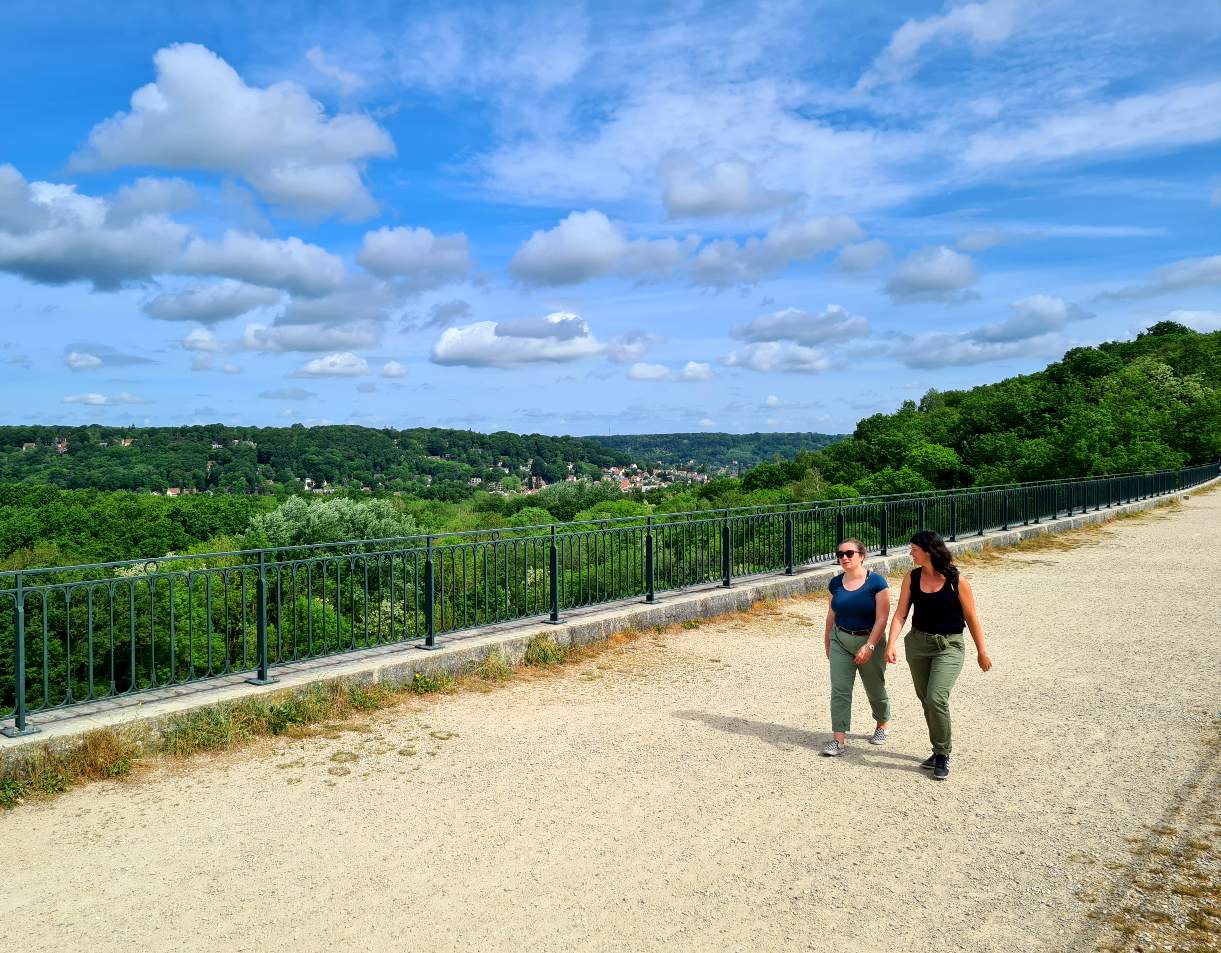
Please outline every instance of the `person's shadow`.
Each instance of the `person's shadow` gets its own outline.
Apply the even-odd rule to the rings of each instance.
[[[701,711],[684,710],[672,712],[672,716],[682,720],[698,722],[727,733],[757,739],[785,751],[797,746],[818,752],[829,739],[829,734],[812,732],[806,729]],[[919,766],[920,760],[912,756],[886,750],[879,746],[870,745],[862,739],[860,745],[853,744],[853,760],[861,760],[866,763],[877,762],[876,766],[880,768],[924,774]]]

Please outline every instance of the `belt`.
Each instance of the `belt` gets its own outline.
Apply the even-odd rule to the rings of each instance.
[[[856,630],[851,630],[836,626],[845,634],[856,636],[867,636],[871,634],[872,629]]]

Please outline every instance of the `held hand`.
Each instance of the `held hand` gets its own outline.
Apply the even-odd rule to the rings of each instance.
[[[885,657],[888,664],[897,664],[897,654],[893,646],[887,649]]]
[[[977,656],[977,660],[980,668],[983,672],[988,672],[992,667],[992,662],[989,655],[984,651],[980,651]]]

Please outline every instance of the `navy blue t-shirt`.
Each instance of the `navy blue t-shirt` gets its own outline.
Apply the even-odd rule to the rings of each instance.
[[[831,606],[835,616],[836,625],[843,629],[856,630],[872,629],[876,618],[876,594],[888,588],[888,582],[883,575],[870,571],[864,582],[858,589],[851,591],[844,588],[842,573],[831,580],[828,586],[832,596]]]

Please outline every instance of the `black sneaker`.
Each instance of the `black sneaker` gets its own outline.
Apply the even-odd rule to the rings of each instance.
[[[948,755],[934,755],[933,776],[934,780],[945,780],[949,774],[949,761],[950,759]]]
[[[935,766],[936,754],[934,753],[920,763],[919,767],[924,770],[933,770]]]

